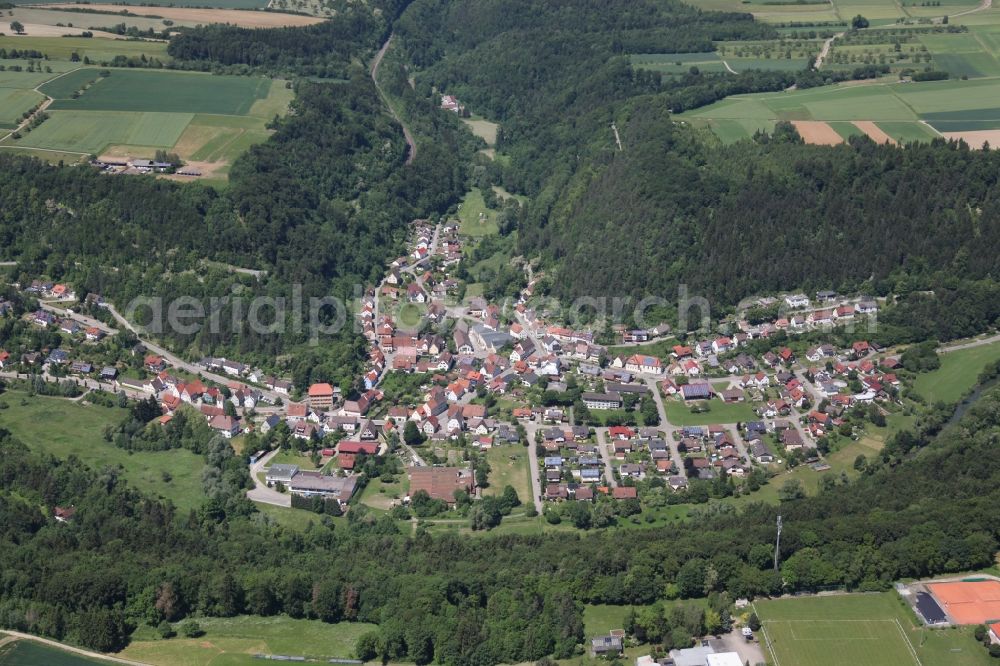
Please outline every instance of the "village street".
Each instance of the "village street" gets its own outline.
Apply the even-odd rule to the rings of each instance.
[[[645,376],[645,383],[649,388],[655,402],[660,420],[660,424],[659,429],[665,432],[665,440],[670,451],[673,464],[677,470],[677,474],[683,476],[687,476],[682,457],[678,449],[678,441],[674,433],[679,429],[671,424],[668,420],[665,407],[659,388],[655,379],[651,376]]]
[[[528,440],[529,468],[534,505],[539,514],[543,511],[542,492],[540,478],[540,470],[536,448],[536,434],[538,430],[538,426],[533,421],[525,424],[526,435]]]
[[[598,449],[604,464],[606,481],[611,488],[618,488],[618,483],[615,477],[613,466],[611,460],[612,455],[609,449],[608,435],[608,428],[597,428],[596,431],[598,442]]]

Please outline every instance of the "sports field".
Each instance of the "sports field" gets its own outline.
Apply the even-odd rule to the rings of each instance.
[[[969,666],[985,666],[992,661],[984,648],[976,642],[969,629],[926,630],[916,624],[908,610],[893,591],[879,594],[860,594],[800,597],[774,600],[758,600],[753,605],[763,624],[762,639],[769,662],[775,666]]]
[[[686,426],[695,426],[745,422],[757,418],[750,402],[725,403],[720,399],[714,398],[710,400],[693,403],[710,408],[707,412],[692,413],[690,410],[691,404],[687,404],[676,399],[667,398],[663,401],[668,421],[673,425]]]
[[[979,624],[996,621],[1000,616],[1000,582],[993,580],[981,580],[977,581],[964,581],[937,583],[929,583],[927,587],[953,620],[960,624]]]

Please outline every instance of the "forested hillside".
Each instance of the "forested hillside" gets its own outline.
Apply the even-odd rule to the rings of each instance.
[[[349,523],[292,532],[270,525],[241,494],[240,475],[246,468],[225,443],[198,448],[218,482],[201,510],[179,517],[171,506],[139,496],[111,470],[96,471],[41,455],[0,431],[0,603],[0,625],[70,640],[103,650],[118,649],[134,625],[179,619],[197,613],[214,616],[286,614],[335,622],[345,619],[379,623],[378,633],[364,637],[357,648],[364,657],[466,666],[527,661],[551,654],[566,658],[583,638],[581,603],[648,604],[668,596],[695,597],[725,593],[731,598],[778,592],[784,579],[788,592],[836,585],[859,590],[888,589],[895,579],[989,567],[997,548],[998,524],[990,519],[1000,498],[1000,466],[989,464],[1000,429],[1000,391],[993,390],[955,426],[934,437],[943,422],[940,415],[892,440],[856,483],[825,486],[818,496],[774,505],[749,505],[743,514],[696,512],[696,520],[667,528],[532,536],[402,535],[393,519],[366,515],[361,505],[351,508]],[[703,629],[704,614],[696,614],[692,623],[669,613],[659,619],[644,613],[644,634],[672,645]],[[771,571],[775,515],[784,515],[781,579]],[[59,524],[41,513],[55,505],[77,507],[73,523]],[[177,431],[180,446],[191,438]]]
[[[980,249],[996,242],[996,155],[936,144],[905,148],[878,147],[864,139],[836,149],[803,145],[789,125],[774,136],[723,148],[673,120],[669,114],[711,102],[727,94],[822,84],[817,72],[744,72],[739,75],[691,73],[667,78],[630,67],[628,53],[711,50],[713,39],[749,39],[767,36],[772,29],[740,14],[703,13],[681,3],[573,3],[515,3],[514,7],[488,0],[415,0],[397,24],[413,66],[418,91],[434,88],[458,95],[476,111],[502,123],[497,148],[512,157],[509,166],[495,169],[497,184],[534,197],[517,236],[520,252],[544,257],[552,292],[559,297],[655,294],[673,300],[682,282],[721,309],[759,291],[806,288],[864,289],[879,293],[934,288],[949,273],[965,279],[996,275],[996,258]],[[618,126],[624,150],[617,149],[611,123]]]
[[[524,249],[545,252],[559,263],[553,287],[561,296],[622,293],[675,297],[680,283],[724,306],[755,293],[801,288],[888,291],[914,286],[925,288],[937,272],[968,280],[999,274],[996,253],[981,251],[1000,242],[1000,210],[994,191],[1000,171],[1000,154],[937,144],[898,149],[863,140],[836,149],[803,145],[791,131],[769,140],[709,149],[694,141],[689,130],[675,124],[657,97],[637,99],[623,111],[619,121],[625,152],[578,174],[559,210],[542,225],[523,230]]]

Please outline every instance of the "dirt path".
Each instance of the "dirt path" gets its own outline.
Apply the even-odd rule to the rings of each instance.
[[[967,15],[983,11],[991,8],[992,4],[992,0],[981,0],[980,4],[975,8],[967,10],[957,13],[948,15],[949,18],[958,17]]]
[[[737,74],[738,72],[732,68],[726,60],[722,60],[722,63],[730,74]]]
[[[825,40],[823,46],[814,63],[814,67],[817,71],[821,68],[831,49],[834,41],[844,35],[844,32],[840,32]]]
[[[58,649],[87,657],[108,662],[112,662],[134,666],[147,666],[146,662],[140,662],[121,658],[101,653],[74,647],[55,641],[15,631],[5,630],[3,631],[10,636],[18,639],[29,640],[44,644]]]
[[[619,152],[622,152],[623,150],[622,142],[621,141],[619,131],[615,123],[611,123],[611,128],[613,131],[615,139]]]
[[[394,119],[401,125],[409,149],[405,164],[412,164],[417,152],[417,146],[409,129],[396,112],[387,96],[382,89],[377,79],[378,70],[389,47],[395,35],[391,34],[379,51],[373,61],[370,72],[371,77],[378,92]]]

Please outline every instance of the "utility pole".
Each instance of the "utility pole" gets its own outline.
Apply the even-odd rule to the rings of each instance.
[[[774,556],[774,570],[776,574],[778,572],[780,553],[780,539],[782,528],[782,519],[781,515],[778,515],[777,520],[777,533]]]

